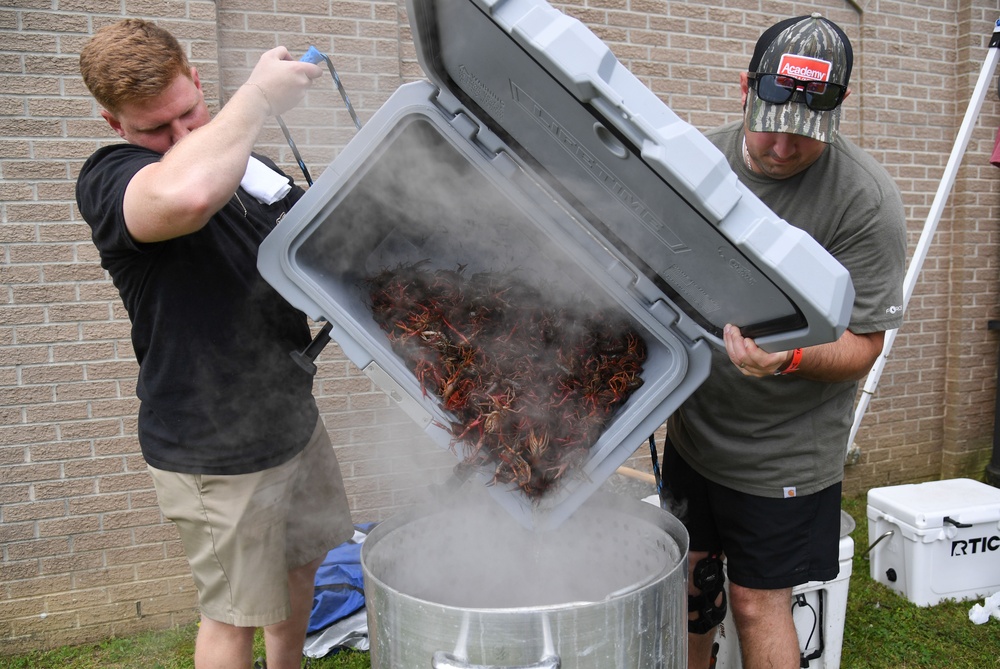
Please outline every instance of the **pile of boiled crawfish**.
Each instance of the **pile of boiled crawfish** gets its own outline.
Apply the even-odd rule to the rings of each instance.
[[[582,463],[614,413],[643,382],[640,376],[646,355],[646,344],[627,321],[617,314],[572,306],[548,307],[537,290],[507,274],[487,272],[466,275],[462,265],[456,270],[429,269],[424,262],[387,269],[366,281],[372,312],[394,349],[414,373],[425,395],[432,392],[455,420],[445,427],[453,437],[452,447],[461,442],[465,466],[496,466],[492,483],[514,485],[535,501],[556,484],[565,472]]]

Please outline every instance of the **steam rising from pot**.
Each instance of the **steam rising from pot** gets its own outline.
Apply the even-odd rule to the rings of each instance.
[[[479,490],[463,489],[446,507],[424,508],[380,538],[376,550],[369,551],[364,559],[372,574],[386,585],[404,591],[407,595],[444,605],[467,608],[503,608],[549,606],[598,602],[641,587],[677,567],[684,549],[656,524],[599,504],[589,504],[555,530],[540,534],[524,529]],[[650,514],[660,512],[650,505]]]

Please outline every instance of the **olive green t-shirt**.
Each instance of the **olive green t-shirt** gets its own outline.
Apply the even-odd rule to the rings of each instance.
[[[746,493],[768,497],[812,494],[841,480],[858,382],[822,383],[791,375],[759,379],[744,376],[731,362],[723,348],[714,348],[709,378],[672,416],[667,424],[672,443],[688,463],[708,479]],[[899,191],[887,172],[870,155],[840,135],[810,168],[788,179],[777,180],[749,171],[742,158],[743,123],[739,121],[705,133],[724,154],[741,181],[780,217],[811,235],[849,271],[856,293],[848,329],[858,334],[888,330],[901,325],[905,266],[905,215]]]

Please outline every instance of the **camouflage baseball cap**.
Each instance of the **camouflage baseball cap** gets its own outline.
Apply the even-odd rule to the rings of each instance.
[[[816,80],[848,85],[852,67],[853,55],[851,44],[845,33],[836,24],[816,13],[809,16],[800,16],[779,22],[763,33],[757,43],[747,71],[758,74],[785,74],[800,80]],[[807,106],[800,92],[785,104],[777,104],[764,101],[757,96],[756,88],[751,81],[746,107],[746,126],[750,131],[789,133],[811,137],[826,143],[833,141],[839,129],[840,105],[829,111],[814,111]]]

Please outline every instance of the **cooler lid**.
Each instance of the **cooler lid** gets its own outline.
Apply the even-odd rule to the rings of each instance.
[[[867,498],[870,515],[872,511],[889,516],[916,529],[925,529],[984,523],[997,523],[1000,519],[1000,490],[982,482],[966,478],[883,487],[869,490]]]
[[[847,271],[807,234],[781,220],[740,183],[721,153],[699,131],[679,118],[617,60],[606,45],[579,21],[565,15],[542,0],[406,0],[420,63],[435,85],[448,91],[578,210],[601,237],[606,238],[668,297],[710,335],[719,338],[726,322],[736,324],[766,350],[781,350],[835,340],[848,325],[854,292]]]

